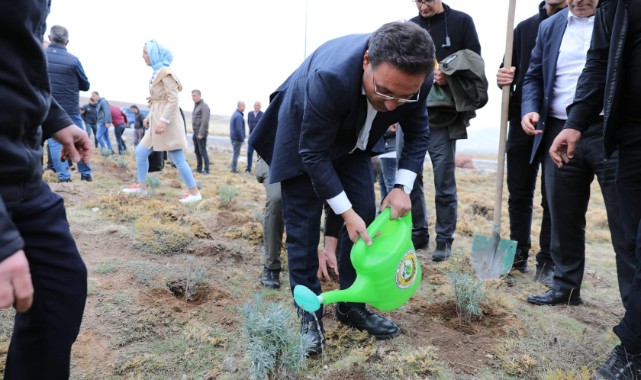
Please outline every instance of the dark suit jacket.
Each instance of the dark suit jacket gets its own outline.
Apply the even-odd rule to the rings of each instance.
[[[259,111],[254,117],[254,111],[252,110],[248,112],[248,118],[247,116],[248,121],[249,133],[251,134],[260,120],[263,115],[263,111]]]
[[[273,184],[305,173],[309,174],[319,199],[330,199],[343,191],[343,187],[333,167],[333,161],[348,154],[355,146],[359,132],[365,121],[367,109],[366,97],[362,94],[363,60],[370,34],[362,35],[350,35],[332,40],[324,44],[305,60],[302,64],[270,97],[270,105],[250,137],[250,143],[259,154],[270,166],[270,179]],[[433,81],[431,75],[420,88],[420,102],[403,105],[390,112],[378,112],[373,122],[367,146],[368,152],[376,144],[390,125],[399,121],[405,134],[405,146],[399,162],[399,168],[418,172],[424,160],[428,142],[428,123],[426,105],[426,97]]]
[[[539,121],[537,125],[537,130],[545,131],[546,121],[549,113],[550,101],[553,93],[557,63],[561,43],[567,25],[568,9],[566,8],[541,23],[532,54],[529,67],[524,80],[523,87],[521,117],[533,111],[539,113]],[[530,163],[537,156],[544,132],[535,136]]]

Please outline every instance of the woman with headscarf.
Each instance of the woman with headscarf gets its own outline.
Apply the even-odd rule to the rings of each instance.
[[[150,128],[140,142],[136,149],[137,175],[138,183],[122,192],[130,194],[146,194],[145,184],[149,167],[148,157],[154,151],[167,151],[171,160],[176,166],[188,189],[188,193],[179,202],[188,203],[200,201],[202,197],[197,187],[191,170],[186,161],[183,150],[187,148],[187,143],[184,123],[178,103],[178,92],[182,90],[182,85],[170,67],[173,57],[170,51],[153,40],[148,40],[143,47],[143,58],[148,66],[152,67],[154,71],[150,83],[150,111],[143,123]]]

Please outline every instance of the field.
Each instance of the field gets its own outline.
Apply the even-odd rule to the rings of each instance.
[[[81,182],[76,172],[71,183],[57,183],[55,175],[45,174],[51,188],[64,197],[72,232],[88,268],[89,293],[81,332],[72,352],[72,379],[250,379],[247,343],[242,332],[241,307],[258,292],[265,300],[293,309],[286,269],[281,290],[264,290],[258,283],[262,268],[262,211],[265,191],[252,175],[229,173],[230,152],[218,151],[212,153],[211,176],[195,175],[205,199],[198,204],[183,206],[176,201],[186,192],[175,170],[168,165],[162,173],[151,175],[149,197],[124,196],[118,192],[133,183],[135,165],[132,153],[122,157],[102,157],[97,151],[93,159],[94,183]],[[390,341],[374,342],[367,335],[340,325],[334,318],[334,306],[326,306],[324,320],[328,338],[324,357],[309,360],[297,379],[586,379],[608,356],[617,339],[610,330],[623,314],[616,279],[616,272],[604,206],[597,185],[593,186],[587,229],[587,264],[582,290],[583,306],[536,307],[525,302],[529,294],[544,292],[546,288],[533,280],[533,274],[515,273],[506,280],[485,282],[482,315],[467,323],[457,313],[450,279],[453,273],[472,273],[468,261],[474,234],[491,235],[495,172],[458,168],[459,220],[452,261],[435,264],[429,259],[435,245],[417,252],[425,274],[416,295],[399,310],[381,313],[401,325],[402,336]],[[12,319],[11,311],[3,311],[0,320],[0,352],[6,355]],[[434,237],[432,170],[426,166],[426,195],[430,212],[430,234]],[[532,241],[536,247],[541,210],[538,197]],[[507,206],[503,206],[502,237],[508,237]],[[325,290],[337,287],[337,283],[324,283]],[[195,166],[193,153],[187,159]]]

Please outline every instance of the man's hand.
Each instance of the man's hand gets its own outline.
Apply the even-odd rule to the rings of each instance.
[[[88,164],[93,151],[93,145],[89,140],[87,133],[75,125],[72,124],[54,133],[52,137],[62,145],[60,156],[60,161],[65,161],[69,159],[76,163],[82,160],[83,163]]]
[[[197,139],[200,140],[204,139],[204,136],[199,134],[198,136],[197,134]]]
[[[372,246],[372,241],[366,230],[366,226],[362,218],[351,208],[342,214],[341,215],[345,222],[345,226],[348,232],[349,237],[352,242],[356,243],[359,237],[363,238],[364,242],[369,246]]]
[[[438,84],[440,86],[445,86],[449,84],[445,75],[440,68],[438,68],[434,70],[434,83]]]
[[[15,305],[15,309],[19,312],[25,312],[29,310],[32,304],[34,291],[29,269],[29,264],[23,250],[20,250],[0,262],[0,308],[6,308]]]
[[[523,116],[521,124],[523,130],[526,134],[531,135],[538,135],[544,132],[541,130],[536,130],[536,126],[539,120],[540,115],[536,112],[531,112]]]
[[[161,134],[166,130],[167,124],[161,120],[159,120],[156,126],[155,130],[155,134]]]
[[[556,165],[560,168],[563,166],[563,163],[567,163],[574,157],[576,146],[581,137],[581,132],[577,130],[568,128],[569,129],[563,129],[555,138],[549,150],[549,154]]]
[[[395,219],[406,216],[411,210],[411,203],[410,196],[404,193],[404,191],[398,188],[394,188],[383,201],[381,208],[382,210],[387,207],[391,207],[391,219]]]
[[[146,118],[144,119],[143,120],[143,127],[148,128],[149,126],[149,120],[150,119]]]
[[[319,268],[317,272],[317,277],[321,280],[331,280],[330,270],[334,270],[333,271],[337,277],[339,273],[336,255],[336,251],[338,239],[334,237],[326,236],[324,246],[324,250],[318,252]]]
[[[516,68],[513,66],[509,68],[503,67],[498,70],[497,77],[497,83],[499,87],[502,87],[506,85],[510,85],[512,84],[514,80],[514,76]]]

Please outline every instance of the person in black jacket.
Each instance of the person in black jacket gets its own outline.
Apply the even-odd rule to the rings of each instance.
[[[592,38],[585,66],[577,84],[574,100],[567,109],[568,117],[563,129],[554,140],[548,152],[557,166],[561,167],[573,158],[582,135],[603,109],[604,158],[609,158],[617,148],[619,156],[616,172],[616,188],[626,244],[636,255],[636,267],[628,297],[628,305],[623,318],[613,330],[622,343],[614,348],[609,359],[597,372],[596,379],[641,379],[641,108],[638,103],[641,96],[641,23],[636,22],[641,16],[641,3],[636,1],[616,0],[606,0],[601,3],[596,13]]]
[[[3,63],[0,67],[0,172],[0,307],[7,308],[13,305],[17,311],[4,373],[4,379],[65,379],[69,377],[71,348],[78,334],[84,309],[87,289],[87,272],[70,231],[62,198],[51,191],[47,184],[42,181],[42,138],[52,137],[62,145],[61,158],[88,162],[93,148],[86,133],[77,127],[52,96],[47,71],[47,61],[41,43],[49,10],[49,0],[36,0],[17,3],[11,0],[0,0],[0,55]]]
[[[509,194],[508,207],[510,222],[510,238],[518,243],[513,268],[524,273],[528,271],[527,263],[531,246],[531,230],[534,192],[540,163],[538,156],[530,164],[530,156],[534,139],[526,134],[521,127],[521,109],[522,87],[536,39],[539,23],[567,6],[567,0],[546,0],[540,3],[538,13],[518,24],[514,31],[512,66],[508,68],[501,66],[497,74],[497,83],[499,87],[510,86],[509,127],[506,150],[507,156],[507,185]],[[536,268],[535,279],[551,288],[554,271],[554,265],[550,255],[551,223],[544,187],[543,178],[541,185],[543,216],[539,238],[539,251],[536,255]]]

